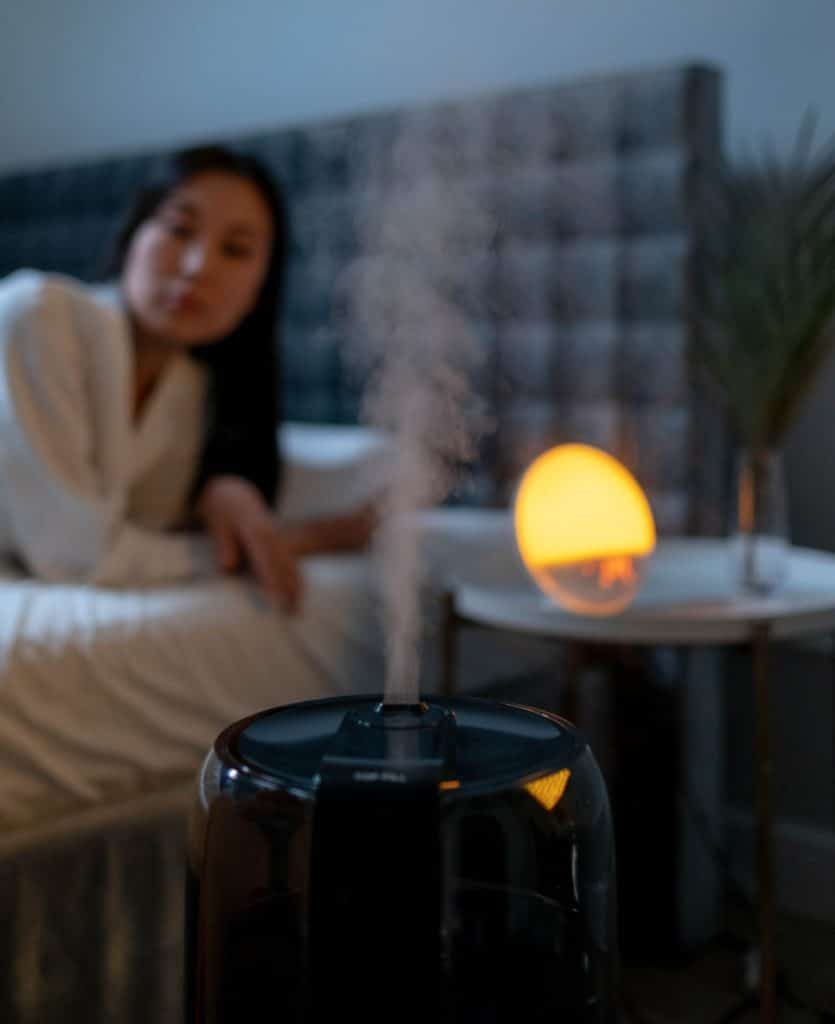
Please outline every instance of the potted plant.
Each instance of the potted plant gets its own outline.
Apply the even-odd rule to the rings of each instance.
[[[835,140],[815,151],[812,119],[805,119],[794,150],[787,158],[771,154],[756,162],[724,166],[716,176],[701,268],[703,309],[696,350],[726,404],[740,441],[738,461],[738,508],[734,543],[743,589],[756,592],[772,590],[784,575],[787,540],[780,450],[785,437],[835,339]]]

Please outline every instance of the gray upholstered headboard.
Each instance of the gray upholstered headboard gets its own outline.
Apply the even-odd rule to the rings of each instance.
[[[687,354],[694,330],[692,272],[699,242],[701,180],[719,148],[720,76],[715,69],[692,65],[603,76],[426,107],[417,113],[425,131],[450,153],[454,174],[469,175],[490,206],[498,230],[484,279],[486,313],[478,329],[490,356],[482,387],[498,426],[468,487],[470,500],[502,501],[526,461],[558,440],[578,440],[597,444],[622,456],[648,489],[662,532],[715,531],[722,525],[723,431],[715,411],[706,412]],[[294,242],[283,328],[284,410],[288,419],[350,423],[358,413],[358,383],[345,366],[339,322],[334,313],[336,278],[357,251],[357,209],[375,188],[385,189],[385,174],[367,180],[369,160],[383,169],[405,113],[396,111],[295,126],[232,141],[264,158],[286,187],[293,226]],[[125,202],[159,154],[152,153],[0,178],[0,275],[22,265],[58,270],[84,278],[95,278]]]

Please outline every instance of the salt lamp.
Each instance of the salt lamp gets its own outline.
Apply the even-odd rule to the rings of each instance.
[[[514,521],[517,544],[525,566],[541,590],[562,607],[577,614],[599,616],[612,615],[626,608],[640,590],[645,562],[655,548],[656,532],[650,505],[635,478],[616,458],[596,448],[580,444],[568,444],[555,447],[538,457],[524,473],[515,498]]]

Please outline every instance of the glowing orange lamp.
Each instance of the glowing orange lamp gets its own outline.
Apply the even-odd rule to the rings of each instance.
[[[579,614],[603,616],[620,612],[633,600],[641,585],[644,563],[654,549],[657,533],[649,503],[633,475],[614,457],[593,447],[576,443],[555,447],[536,459],[523,476],[516,495],[514,513],[516,539],[524,564],[541,590],[566,609]]]

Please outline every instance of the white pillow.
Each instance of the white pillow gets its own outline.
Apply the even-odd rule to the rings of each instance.
[[[278,432],[279,447],[282,459],[282,476],[277,508],[279,514],[285,521],[297,521],[339,514],[353,510],[380,496],[389,477],[394,451],[393,441],[382,432],[364,426],[340,426],[289,422],[281,425]]]

